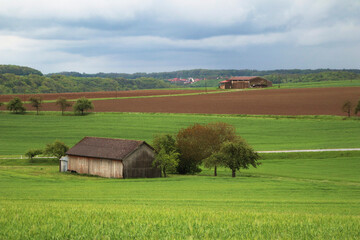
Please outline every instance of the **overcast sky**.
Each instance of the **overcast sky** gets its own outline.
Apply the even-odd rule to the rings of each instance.
[[[64,71],[74,71],[90,73],[103,72],[153,72],[200,68],[213,69],[254,69],[263,70],[267,69],[310,68],[360,68],[360,0],[170,0],[0,0],[0,64],[24,65],[38,69],[44,73]]]

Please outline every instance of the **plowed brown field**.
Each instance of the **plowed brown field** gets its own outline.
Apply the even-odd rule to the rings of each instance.
[[[158,95],[182,94],[193,93],[204,92],[199,90],[164,90],[159,89],[155,90],[143,90],[121,91],[116,91],[96,92],[92,92],[70,93],[60,93],[38,94],[22,94],[4,95],[0,95],[0,102],[7,102],[15,97],[19,97],[23,101],[27,101],[32,96],[41,96],[43,100],[54,100],[60,97],[63,97],[67,99],[77,99],[82,97],[91,98],[104,98],[127,97],[147,96]]]
[[[194,113],[217,114],[255,114],[288,115],[346,115],[341,109],[343,103],[347,100],[351,100],[355,105],[360,99],[360,87],[341,87],[337,88],[318,88],[259,90],[228,92],[214,94],[183,96],[175,96],[151,98],[125,99],[93,101],[95,107],[94,111],[99,112],[150,112],[173,113]],[[58,107],[54,103],[44,104],[43,110],[54,110],[58,111]],[[27,109],[32,109],[28,105]]]

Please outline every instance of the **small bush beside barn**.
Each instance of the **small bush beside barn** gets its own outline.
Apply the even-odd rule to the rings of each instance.
[[[75,172],[82,174],[96,175],[109,178],[146,178],[161,177],[160,169],[152,167],[155,156],[155,152],[153,148],[144,141],[105,138],[91,137],[85,137],[78,143],[76,145],[66,152],[66,161],[62,160],[61,164],[67,164],[67,169],[61,165],[60,169]]]
[[[264,78],[253,76],[250,77],[246,76],[243,76],[239,77],[232,77],[226,80],[220,82],[220,88],[223,89],[234,89],[253,88],[259,88],[270,87],[272,86],[272,82]]]

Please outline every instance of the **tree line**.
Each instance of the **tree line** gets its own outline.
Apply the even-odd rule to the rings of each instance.
[[[48,93],[84,92],[113,91],[145,89],[172,88],[177,86],[175,85],[163,80],[151,78],[141,78],[130,80],[123,78],[103,78],[97,77],[91,78],[67,76],[61,75],[43,76],[35,74],[25,75],[16,75],[12,73],[0,74],[0,94],[25,94]]]
[[[32,159],[37,156],[42,154],[46,156],[50,156],[55,157],[59,160],[61,157],[65,155],[69,148],[67,145],[62,142],[58,140],[57,140],[52,143],[48,143],[44,149],[31,149],[26,152],[25,155],[30,161],[34,160]]]
[[[93,103],[91,101],[84,97],[77,99],[73,106],[67,99],[61,97],[56,100],[56,104],[59,108],[62,113],[62,115],[64,115],[64,111],[68,108],[72,106],[75,114],[83,115],[88,111],[94,109]],[[23,114],[26,112],[26,108],[20,98],[16,97],[15,97],[7,103],[6,108],[8,110],[13,113],[19,114]],[[28,99],[32,107],[36,110],[38,116],[38,114],[42,107],[42,97],[33,96]],[[3,104],[2,101],[1,103],[0,101],[0,108]]]
[[[200,81],[190,85],[192,87],[217,87],[220,81],[232,76],[261,76],[271,81],[276,84],[286,83],[327,81],[340,80],[349,80],[360,79],[360,69],[345,69],[341,70],[329,69],[320,69],[312,70],[308,69],[302,70],[298,69],[261,71],[257,70],[217,70],[199,69],[152,73],[136,73],[132,74],[120,73],[104,73],[90,74],[74,72],[66,72],[47,74],[45,77],[40,71],[31,68],[11,65],[0,65],[0,94],[49,93],[80,92],[114,91],[121,90],[151,89],[164,88],[171,88],[184,85],[177,83],[171,83],[165,80],[173,78],[205,78],[207,81]]]
[[[308,69],[289,69],[267,70],[235,69],[220,70],[198,69],[194,69],[190,70],[182,70],[167,72],[157,72],[151,73],[139,72],[131,74],[123,73],[101,73],[91,74],[75,72],[64,72],[47,74],[50,76],[53,75],[60,75],[78,77],[86,77],[91,78],[95,77],[108,78],[118,78],[120,77],[128,79],[135,79],[143,77],[148,78],[164,79],[177,78],[205,78],[216,79],[219,77],[242,76],[257,76],[298,75],[314,74],[318,73],[331,72],[344,72],[355,73],[360,74],[360,69],[314,69],[316,70]]]

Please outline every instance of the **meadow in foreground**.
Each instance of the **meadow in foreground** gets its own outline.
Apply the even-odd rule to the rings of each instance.
[[[122,239],[257,239],[358,239],[360,235],[360,179],[358,175],[360,164],[360,152],[339,152],[335,153],[264,154],[260,168],[243,171],[235,178],[231,178],[230,170],[221,168],[218,177],[211,176],[212,170],[205,169],[201,174],[196,176],[188,175],[184,176],[172,175],[168,178],[148,179],[109,179],[73,174],[59,173],[57,162],[48,163],[43,159],[30,164],[25,160],[0,160],[0,239]]]

